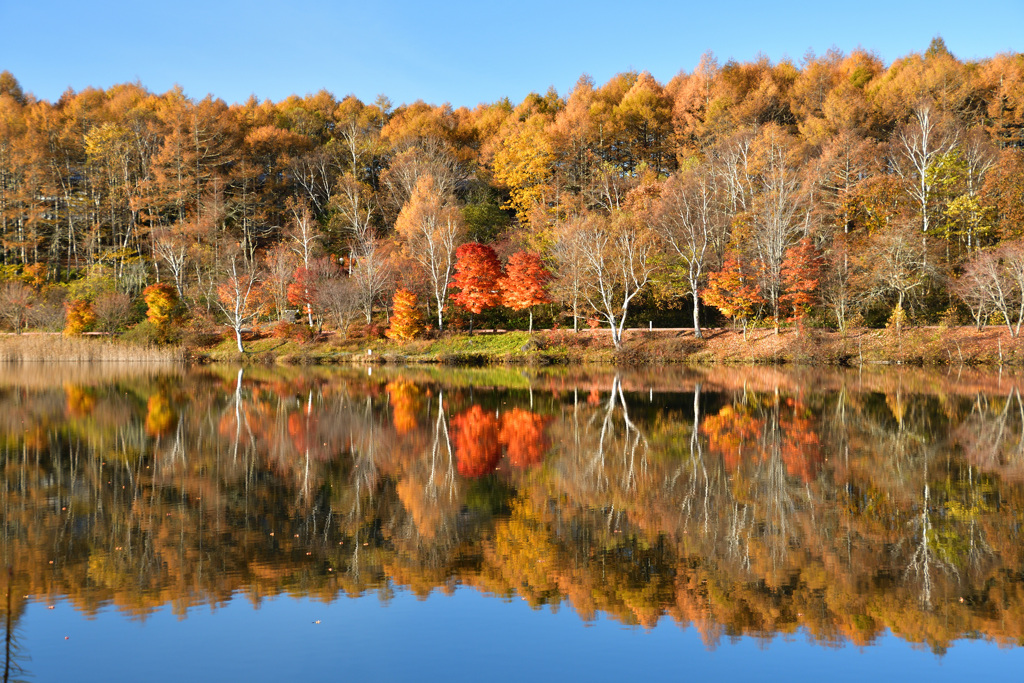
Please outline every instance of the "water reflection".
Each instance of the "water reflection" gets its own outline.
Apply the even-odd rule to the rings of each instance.
[[[1019,646],[1024,638],[1024,546],[1020,537],[1024,498],[1024,408],[1017,376],[750,369],[554,372],[405,370],[355,371],[209,368],[194,371],[30,372],[13,367],[0,381],[0,437],[2,441],[3,562],[13,569],[5,618],[12,633],[30,595],[49,602],[65,597],[88,614],[110,603],[139,618],[169,603],[180,616],[195,604],[220,605],[239,592],[254,602],[282,593],[327,599],[376,591],[386,600],[397,585],[423,595],[467,584],[489,594],[523,597],[535,606],[568,604],[585,620],[602,613],[651,628],[665,617],[697,628],[710,646],[734,635],[774,636],[804,629],[821,641],[869,644],[887,630],[940,651],[959,638],[980,636]]]

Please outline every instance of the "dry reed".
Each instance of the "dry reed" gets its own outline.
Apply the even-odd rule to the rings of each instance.
[[[66,337],[60,334],[28,333],[20,335],[0,335],[0,363],[35,362],[61,362],[80,363],[103,362],[177,363],[185,361],[185,352],[179,347],[136,346],[96,337]]]

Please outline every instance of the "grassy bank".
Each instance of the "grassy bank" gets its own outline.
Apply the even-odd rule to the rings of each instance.
[[[54,334],[0,335],[0,363],[47,361],[90,362],[220,362],[285,365],[375,363],[474,365],[499,364],[540,365],[598,363],[633,365],[673,363],[694,364],[767,364],[850,365],[891,364],[924,365],[1024,366],[1024,341],[1012,338],[1005,327],[987,327],[980,331],[972,327],[915,327],[903,331],[859,329],[844,334],[826,330],[789,330],[752,329],[746,335],[731,329],[706,330],[704,339],[695,339],[689,330],[627,330],[622,347],[616,350],[605,330],[520,332],[479,332],[473,335],[459,333],[401,343],[383,339],[347,339],[329,334],[308,342],[253,335],[245,340],[245,354],[238,354],[233,336],[212,337],[207,344],[188,346],[144,346],[98,337],[66,337]]]
[[[723,363],[756,364],[791,363],[821,365],[907,364],[912,365],[1024,365],[1024,341],[1012,338],[1005,327],[987,327],[980,331],[972,327],[920,327],[904,329],[900,334],[892,330],[855,329],[844,334],[827,330],[784,330],[777,335],[772,329],[752,329],[746,335],[731,329],[705,330],[705,339],[695,339],[689,330],[628,330],[621,348],[616,350],[604,330],[516,332],[457,334],[402,343],[385,340],[352,340],[328,335],[319,340],[305,343],[271,338],[253,338],[246,341],[246,353],[240,357],[232,339],[225,339],[197,353],[212,361],[300,364],[337,363],[435,363],[461,365],[506,363],[538,365],[572,363],[610,363],[632,365],[667,363],[710,364]]]

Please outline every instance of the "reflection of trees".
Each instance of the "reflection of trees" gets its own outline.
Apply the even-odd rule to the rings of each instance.
[[[966,459],[974,465],[988,471],[997,472],[1003,476],[1017,480],[1024,480],[1024,402],[1017,387],[1011,387],[1005,398],[978,393],[971,404],[969,416],[956,432],[956,438],[964,450]]]
[[[568,442],[572,445],[565,475],[572,480],[575,488],[593,493],[604,491],[611,483],[621,495],[627,496],[636,491],[638,478],[646,474],[650,444],[643,432],[631,418],[619,376],[613,378],[611,389],[603,406],[582,406],[578,399],[578,393],[574,393],[573,412]],[[609,520],[614,510],[614,504],[609,511]],[[615,478],[613,483],[610,477],[613,473]]]
[[[928,396],[890,381],[885,393],[860,390],[857,379],[826,393],[799,389],[777,371],[755,373],[748,388],[734,378],[725,390],[713,374],[688,376],[679,393],[648,392],[640,375],[553,376],[557,391],[531,391],[541,380],[504,387],[498,373],[466,386],[428,373],[418,382],[403,374],[245,369],[82,385],[27,391],[0,389],[0,469],[3,521],[2,553],[26,593],[64,595],[88,611],[108,600],[138,616],[169,603],[180,613],[201,602],[216,604],[241,591],[255,601],[282,591],[330,597],[405,586],[421,595],[465,583],[499,595],[521,594],[535,605],[569,603],[585,618],[602,612],[649,627],[665,616],[698,627],[710,643],[723,635],[789,633],[802,626],[819,639],[869,642],[886,628],[937,647],[972,631],[1008,640],[1024,637],[1020,516],[1024,495],[1007,466],[1023,432],[1019,398]],[[462,445],[487,438],[481,470],[459,471]],[[993,457],[972,432],[1004,436]]]

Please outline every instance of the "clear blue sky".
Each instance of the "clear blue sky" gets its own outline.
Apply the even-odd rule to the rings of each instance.
[[[774,61],[787,57],[799,62],[810,48],[820,54],[834,46],[846,52],[858,47],[876,51],[886,62],[913,51],[923,51],[932,37],[941,34],[952,53],[967,60],[1007,51],[1024,51],[1024,0],[995,0],[908,2],[902,0],[804,3],[706,0],[700,2],[635,0],[580,2],[553,0],[451,0],[447,2],[288,0],[273,2],[226,0],[107,0],[89,1],[0,0],[0,70],[11,70],[26,91],[53,101],[67,88],[102,87],[135,80],[160,93],[179,83],[192,98],[210,93],[229,102],[244,101],[251,94],[272,101],[325,88],[340,97],[352,92],[366,102],[383,92],[397,104],[418,99],[457,106],[493,101],[505,96],[517,102],[531,91],[544,92],[551,84],[564,95],[584,72],[600,83],[625,69],[647,70],[664,83],[681,70],[692,70],[703,52],[711,49],[723,64],[727,59],[748,60],[762,52]]]

